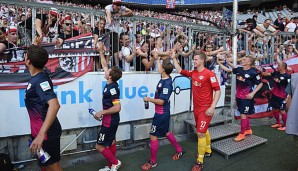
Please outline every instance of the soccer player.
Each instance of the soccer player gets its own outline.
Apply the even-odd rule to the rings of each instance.
[[[173,89],[172,84],[172,79],[170,75],[173,69],[173,64],[167,60],[164,61],[161,66],[160,60],[156,52],[154,56],[157,61],[158,69],[159,73],[161,74],[161,78],[156,87],[155,95],[154,99],[148,97],[144,97],[144,102],[150,102],[155,104],[155,113],[152,124],[150,134],[150,154],[151,154],[149,162],[145,163],[142,167],[142,170],[149,170],[157,166],[156,158],[158,150],[158,137],[162,137],[166,136],[167,138],[176,149],[176,154],[171,158],[174,160],[179,160],[184,154],[183,150],[174,137],[173,133],[169,132],[170,112],[170,97]]]
[[[28,84],[26,89],[25,102],[27,110],[29,115],[31,128],[31,135],[33,140],[30,146],[30,149],[32,153],[36,154],[41,148],[51,156],[44,164],[39,159],[38,162],[40,166],[41,166],[43,170],[50,171],[60,171],[62,170],[59,163],[60,157],[60,138],[62,131],[60,123],[57,117],[57,113],[60,107],[57,97],[53,90],[53,84],[48,74],[44,72],[44,67],[48,60],[48,54],[46,50],[39,46],[31,45],[28,50],[25,59],[25,63],[30,73],[31,77]]]
[[[255,58],[251,56],[246,56],[241,59],[241,63],[242,67],[236,67],[231,64],[232,68],[228,68],[219,62],[220,61],[217,62],[222,69],[228,72],[234,72],[232,73],[236,75],[236,100],[239,113],[240,111],[241,125],[241,130],[239,134],[234,140],[238,142],[239,141],[244,140],[246,135],[251,135],[252,131],[250,127],[250,123],[248,117],[245,115],[249,115],[254,114],[254,100],[253,98],[256,92],[260,90],[263,85],[256,69],[252,67],[255,63]],[[255,85],[257,85],[256,88],[255,87],[254,89]]]
[[[273,66],[271,66],[273,70],[273,73],[269,73],[263,72],[262,75],[267,76],[272,76],[274,81],[274,85],[272,91],[271,89],[272,96],[270,100],[270,105],[273,109],[273,115],[276,120],[276,124],[270,126],[273,128],[276,128],[281,131],[285,131],[286,129],[286,122],[287,118],[286,107],[286,99],[288,94],[285,90],[289,82],[290,82],[291,76],[286,72],[287,68],[287,64],[284,62],[279,62],[278,65],[278,70],[277,72]],[[280,113],[282,114],[283,126],[281,125],[280,120]]]
[[[110,69],[108,69],[106,60],[104,55],[105,49],[104,45],[100,41],[98,48],[100,55],[102,66],[104,70],[105,74],[105,78],[107,79],[107,83],[105,86],[103,93],[102,106],[103,104],[103,110],[98,112],[93,117],[98,120],[102,117],[102,125],[98,137],[96,148],[104,157],[109,162],[109,166],[99,170],[101,171],[116,171],[121,165],[121,161],[116,159],[116,143],[115,138],[118,127],[120,120],[119,113],[121,109],[120,100],[120,93],[119,86],[117,82],[122,76],[122,71],[118,67],[114,66]]]
[[[172,56],[174,65],[178,73],[185,76],[192,78],[192,89],[193,99],[194,113],[194,117],[196,124],[196,129],[198,140],[198,155],[196,164],[193,166],[192,171],[201,171],[203,167],[203,160],[205,156],[210,156],[212,152],[210,144],[211,144],[211,140],[208,128],[213,115],[214,115],[214,111],[217,103],[220,97],[220,87],[216,77],[214,73],[204,67],[206,60],[206,55],[201,53],[195,53],[193,59],[195,70],[192,71],[182,70],[176,58],[174,52]]]

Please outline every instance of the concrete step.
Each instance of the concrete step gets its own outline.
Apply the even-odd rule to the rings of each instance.
[[[254,135],[247,135],[245,139],[239,142],[235,142],[234,139],[236,137],[232,137],[214,142],[211,143],[211,145],[212,149],[224,155],[226,159],[229,159],[229,156],[254,147],[260,145],[264,143],[267,143],[267,139],[262,138]]]
[[[227,123],[227,124],[216,126],[210,127],[209,130],[211,136],[211,140],[215,140],[221,138],[230,136],[236,134],[238,134],[240,130],[240,125],[238,124],[231,123]]]

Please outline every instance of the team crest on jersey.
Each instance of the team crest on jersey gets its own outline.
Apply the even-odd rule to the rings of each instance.
[[[117,94],[116,90],[117,89],[114,88],[110,89],[111,96],[112,95],[113,95]]]
[[[237,76],[237,78],[240,82],[241,81],[245,82],[245,79],[241,76]]]
[[[284,77],[280,77],[280,80],[284,80]]]
[[[215,83],[216,82],[216,78],[215,77],[211,77],[211,79],[210,77],[211,83]]]
[[[204,79],[204,76],[199,76],[200,81],[201,80]]]
[[[201,83],[200,83],[196,81],[194,81],[194,85],[197,86],[201,86]]]
[[[48,81],[46,81],[41,83],[40,84],[40,85],[43,91],[47,91],[47,90],[51,89],[51,87]]]
[[[245,78],[249,78],[250,77],[249,74],[245,74]]]
[[[257,80],[260,80],[260,76],[258,75],[256,76]]]
[[[162,87],[162,83],[159,83],[158,87]]]
[[[27,89],[28,91],[31,87],[32,86],[30,82],[27,87]]]

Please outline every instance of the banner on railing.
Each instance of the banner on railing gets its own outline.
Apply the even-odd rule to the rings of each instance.
[[[45,71],[49,73],[53,81],[54,85],[66,83],[75,79],[90,71],[92,71],[93,67],[93,61],[92,56],[99,56],[93,49],[93,37],[89,34],[79,36],[66,40],[62,46],[58,48],[53,43],[49,44],[44,44],[43,46],[47,51],[49,55],[49,61],[45,67]],[[30,78],[30,75],[25,65],[24,56],[26,49],[22,48],[18,48],[16,49],[12,49],[14,52],[17,51],[16,56],[6,55],[5,59],[8,61],[3,61],[0,65],[0,90],[14,89],[25,88]],[[107,33],[100,38],[104,43],[110,39]]]

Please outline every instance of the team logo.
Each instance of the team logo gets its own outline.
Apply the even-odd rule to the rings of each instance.
[[[237,78],[240,82],[241,81],[245,82],[245,79],[241,76],[237,76]]]
[[[30,82],[27,87],[27,89],[28,91],[31,87],[32,86]]]
[[[284,80],[285,78],[284,77],[280,77],[280,80]]]
[[[247,74],[245,74],[245,78],[249,78],[250,76]]]
[[[196,86],[200,86],[201,88],[201,83],[200,83],[196,81],[194,81],[194,85]]]
[[[256,76],[257,80],[260,80],[260,76],[258,75]]]
[[[274,81],[279,83],[280,82],[279,78],[274,78]]]
[[[204,76],[199,76],[200,81],[201,80],[204,79]]]

